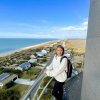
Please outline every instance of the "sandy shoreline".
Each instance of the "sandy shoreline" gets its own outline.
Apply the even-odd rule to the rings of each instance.
[[[54,42],[53,43],[57,41],[61,41],[59,40],[52,40],[52,41],[44,42],[39,44],[26,47],[15,50],[4,53],[1,53],[0,56],[1,57],[7,56],[12,54],[16,52],[18,52],[29,49],[34,48],[35,48],[45,45],[49,43],[50,43]]]

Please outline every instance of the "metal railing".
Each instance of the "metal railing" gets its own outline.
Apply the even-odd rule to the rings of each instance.
[[[45,91],[45,90],[51,82],[53,79],[53,77],[52,77],[45,86],[44,88],[37,99],[37,100],[41,100],[41,98],[43,94]],[[77,75],[79,75],[74,72],[77,70],[73,69],[76,70],[72,72],[73,76],[71,78],[67,78],[69,79],[65,82],[67,82],[71,79]]]
[[[45,86],[41,93],[40,94],[37,100],[40,100],[45,90],[51,82],[53,79],[53,77],[52,77]]]

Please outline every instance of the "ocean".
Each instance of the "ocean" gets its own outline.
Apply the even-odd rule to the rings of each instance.
[[[48,42],[54,40],[58,40],[56,39],[34,39],[20,38],[0,38],[0,54],[1,54],[13,51],[26,47],[36,45],[41,43]]]

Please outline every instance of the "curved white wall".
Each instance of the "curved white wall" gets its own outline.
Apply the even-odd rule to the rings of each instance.
[[[100,100],[100,0],[90,0],[91,4],[90,3],[90,8],[89,21],[88,28],[87,39],[86,48],[85,63],[85,67],[84,69],[83,76],[82,91],[81,100]]]

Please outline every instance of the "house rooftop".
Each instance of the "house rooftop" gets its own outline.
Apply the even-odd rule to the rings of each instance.
[[[29,62],[25,62],[20,65],[19,66],[19,67],[24,68],[27,66],[31,65],[30,64]]]
[[[4,73],[0,75],[0,83],[2,83],[4,85],[10,82],[10,81],[12,81],[14,78],[17,78],[19,76],[15,74]],[[1,78],[3,79],[1,80]],[[9,75],[9,76],[8,76]],[[3,77],[3,78],[2,77]]]
[[[11,75],[8,73],[2,73],[0,76],[0,81],[1,81],[9,77]]]

